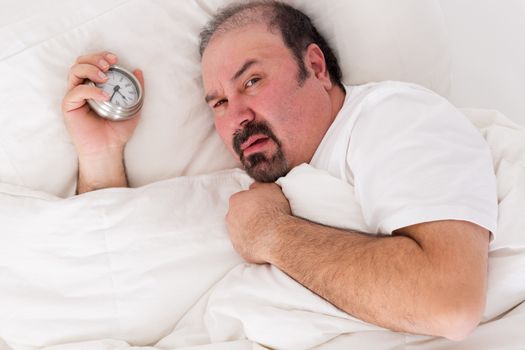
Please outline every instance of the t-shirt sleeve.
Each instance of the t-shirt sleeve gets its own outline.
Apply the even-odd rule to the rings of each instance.
[[[483,227],[495,234],[497,222],[497,200],[496,179],[489,147],[480,133],[463,114],[442,97],[428,90],[415,86],[402,89],[387,89],[377,93],[366,102],[357,120],[351,136],[347,156],[347,163],[353,175],[356,194],[368,226],[376,233],[390,234],[397,229],[420,223],[441,220],[462,220],[471,222]]]

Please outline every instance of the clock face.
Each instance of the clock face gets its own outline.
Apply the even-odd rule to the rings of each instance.
[[[135,104],[138,100],[138,92],[135,85],[127,75],[117,70],[109,69],[106,73],[108,80],[102,84],[96,84],[96,86],[102,89],[111,96],[109,102],[115,105],[123,107],[129,107]]]

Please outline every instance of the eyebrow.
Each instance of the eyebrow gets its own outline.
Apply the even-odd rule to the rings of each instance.
[[[205,96],[205,102],[208,103],[213,100],[215,100],[218,96],[219,95],[215,92],[214,92],[210,94]]]
[[[230,81],[234,81],[240,77],[243,74],[252,66],[260,63],[258,60],[254,59],[249,59],[243,64],[239,70],[234,74],[230,80]],[[205,99],[206,103],[208,103],[213,100],[217,98],[218,96],[217,92],[212,92],[211,94],[207,95],[206,95]]]
[[[254,59],[250,59],[246,61],[238,71],[234,74],[230,80],[233,81],[237,79],[243,74],[252,66],[255,64],[261,63],[258,60]]]

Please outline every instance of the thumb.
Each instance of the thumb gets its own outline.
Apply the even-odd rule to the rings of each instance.
[[[136,76],[140,83],[143,89],[144,89],[144,78],[142,70],[138,69],[135,69],[133,72],[134,75]]]

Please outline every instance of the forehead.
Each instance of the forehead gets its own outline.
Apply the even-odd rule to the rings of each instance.
[[[214,35],[203,54],[202,61],[202,73],[205,86],[230,77],[241,66],[248,60],[256,60],[263,63],[291,57],[291,53],[284,43],[279,33],[270,32],[265,24],[250,24],[245,26]]]

